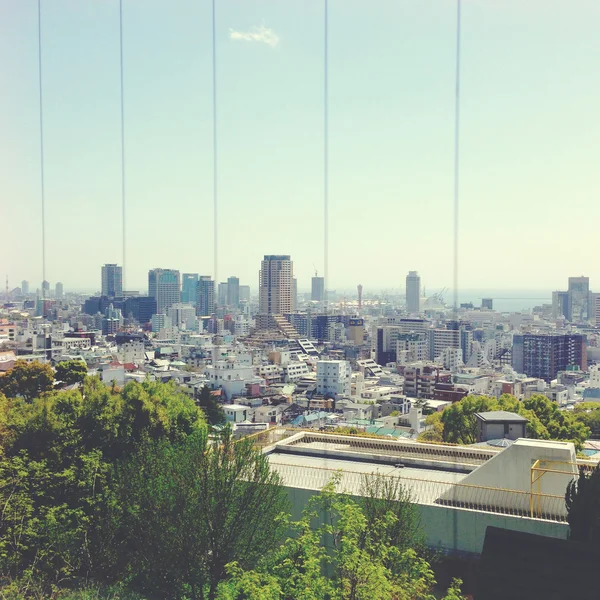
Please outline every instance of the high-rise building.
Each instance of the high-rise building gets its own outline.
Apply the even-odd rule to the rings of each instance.
[[[64,290],[62,282],[57,282],[55,286],[55,297],[58,298],[62,298],[64,294]]]
[[[297,310],[298,302],[298,297],[297,278],[293,278],[292,283],[292,310],[295,311]]]
[[[248,285],[240,285],[239,288],[239,300],[242,302],[249,302],[250,300],[250,286]]]
[[[214,282],[210,276],[199,276],[196,310],[198,316],[209,316],[215,313],[215,289]]]
[[[236,308],[239,306],[240,296],[240,289],[239,278],[234,276],[230,276],[227,281],[227,305],[230,307]]]
[[[552,316],[556,319],[561,317],[568,318],[569,314],[569,293],[565,291],[554,291],[552,294]]]
[[[345,396],[350,396],[351,392],[351,371],[350,362],[343,360],[317,360],[317,374],[316,378],[317,386],[317,393],[325,395],[336,399]]]
[[[573,367],[577,367],[582,370],[587,370],[587,343],[585,335],[577,334],[527,334],[514,335],[513,340],[512,363],[513,369],[519,373],[524,373],[530,377],[539,378],[549,382],[556,378],[559,371],[563,371]]]
[[[593,320],[596,327],[600,327],[600,293],[590,293],[590,303],[591,317]]]
[[[124,314],[127,318],[131,317],[141,324],[150,323],[152,315],[157,313],[156,302],[156,298],[149,296],[134,296],[126,299],[124,303]]]
[[[50,284],[48,281],[44,280],[42,283],[42,294],[44,298],[47,298],[49,294],[50,288]]]
[[[27,280],[23,280],[21,283],[21,290],[23,295],[28,295],[29,293],[29,283]]]
[[[281,315],[292,312],[293,264],[289,255],[265,255],[261,265],[261,269],[259,279],[259,313],[270,315],[276,314]]]
[[[182,329],[184,327],[188,330],[194,330],[196,327],[196,314],[195,307],[190,304],[176,303],[167,309],[167,316],[171,319],[172,325]]]
[[[115,264],[106,264],[102,267],[101,274],[101,295],[111,297],[120,297],[123,295],[122,280],[122,267]]]
[[[193,304],[195,306],[197,299],[197,295],[198,273],[182,273],[182,280],[181,303]]]
[[[568,282],[568,296],[569,300],[568,307],[568,320],[577,323],[582,323],[587,321],[590,317],[589,298],[590,300],[589,277],[580,276],[582,277],[569,277]]]
[[[493,310],[493,298],[483,298],[481,304],[481,308],[491,310]]]
[[[218,285],[217,302],[218,306],[225,306],[227,302],[227,290],[228,286],[227,282],[220,282]]]
[[[151,320],[152,328],[153,333],[159,333],[161,329],[167,329],[172,327],[172,321],[170,317],[166,315],[161,313],[156,313],[158,314],[153,315]]]
[[[324,277],[313,276],[311,282],[311,301],[320,303],[324,303],[325,296]]]
[[[408,313],[414,313],[418,314],[420,311],[420,299],[421,295],[420,282],[420,277],[417,271],[409,271],[409,272],[406,278],[406,308]]]
[[[172,305],[180,301],[180,274],[178,270],[157,268],[149,271],[148,276],[148,284],[149,296],[155,298],[157,306],[157,313],[166,313],[166,309]]]

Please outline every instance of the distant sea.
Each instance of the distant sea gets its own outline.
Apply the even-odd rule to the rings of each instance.
[[[482,289],[480,290],[460,290],[457,296],[459,304],[464,303],[472,302],[475,307],[481,306],[481,298],[492,298],[493,302],[494,310],[501,312],[529,312],[533,307],[552,303],[552,292],[545,290],[498,290]],[[447,305],[452,305],[453,301],[453,293],[447,290],[444,294],[444,300]],[[430,292],[427,290],[428,295],[435,293],[435,289]]]

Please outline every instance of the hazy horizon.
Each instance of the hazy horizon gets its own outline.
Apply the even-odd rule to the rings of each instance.
[[[470,289],[565,289],[568,276],[588,275],[591,289],[600,288],[600,268],[591,249],[597,237],[600,139],[599,3],[588,1],[462,0],[461,127],[459,297]],[[436,0],[329,1],[329,289],[403,289],[407,271],[418,270],[425,286],[452,287],[455,2]],[[217,4],[218,153],[219,167],[219,281],[234,274],[254,289],[263,254],[290,253],[300,290],[306,290],[315,269],[323,273],[323,1],[233,0]],[[161,267],[213,275],[212,100],[212,40],[210,4],[182,0],[166,9],[156,0],[123,0],[127,232],[126,289],[146,289],[148,268]],[[98,290],[101,264],[122,261],[118,0],[104,2],[57,0],[42,4],[42,43],[46,202],[47,280]],[[37,2],[20,0],[0,0],[0,53],[2,60],[0,187],[5,220],[0,277],[9,277],[11,289],[27,278],[34,290],[42,281],[41,252]]]

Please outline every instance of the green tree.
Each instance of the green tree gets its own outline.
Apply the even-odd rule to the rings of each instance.
[[[56,368],[56,379],[61,382],[67,385],[71,385],[77,383],[82,383],[87,375],[87,366],[82,360],[69,360],[57,363]]]
[[[572,441],[579,452],[590,433],[589,428],[572,414],[559,408],[558,404],[539,393],[521,402],[513,396],[506,394],[497,399],[487,396],[468,396],[441,411],[439,418],[435,413],[428,416],[426,422],[432,428],[420,436],[420,441],[437,441],[441,433],[442,441],[461,444],[471,444],[477,442],[477,422],[475,414],[481,412],[502,410],[519,414],[528,419],[527,428],[527,436],[536,439],[548,439]]]
[[[425,421],[426,429],[419,435],[418,440],[422,442],[444,442],[444,425],[441,420],[442,414],[441,412],[434,412],[426,417]]]
[[[600,403],[596,402],[583,402],[576,405],[573,411],[573,416],[576,421],[583,424],[584,426],[589,428],[592,436],[597,438],[600,437]]]
[[[227,564],[237,561],[243,569],[251,569],[264,554],[275,548],[282,538],[285,524],[279,516],[287,508],[287,496],[276,473],[271,472],[266,456],[254,448],[251,440],[234,441],[227,428],[218,443],[208,443],[206,435],[194,434],[175,445],[162,442],[144,444],[139,452],[120,467],[121,503],[129,508],[125,523],[128,532],[129,552],[136,574],[134,584],[142,590],[154,590],[165,598],[175,598],[187,595],[191,598],[215,598],[219,583],[227,577]]]
[[[202,413],[188,397],[173,386],[152,382],[128,384],[120,394],[108,389],[96,378],[87,378],[82,393],[53,390],[27,403],[23,398],[10,399],[0,396],[0,502],[6,510],[0,512],[0,575],[18,580],[27,574],[33,574],[49,596],[52,586],[63,580],[90,576],[103,577],[115,572],[117,567],[127,563],[127,557],[118,546],[121,507],[117,503],[112,479],[113,466],[134,451],[136,445],[147,439],[176,442],[193,432],[205,429]]]
[[[443,441],[460,444],[474,444],[477,440],[477,423],[475,413],[498,410],[498,403],[496,399],[486,396],[467,396],[443,410],[441,414],[441,421],[443,425]]]
[[[17,360],[13,368],[9,370],[4,374],[0,376],[0,392],[4,393],[7,397],[12,398],[19,396],[29,402],[43,393],[53,390],[54,378],[54,372],[50,366],[36,361],[29,363],[23,360]]]
[[[219,425],[225,423],[226,420],[224,412],[222,408],[208,386],[204,386],[199,393],[197,400],[198,405],[204,412],[207,422],[211,425]]]
[[[568,484],[565,497],[568,514],[567,518],[570,528],[570,538],[577,541],[597,544],[600,540],[600,468],[596,467],[588,476],[581,468],[578,478]]]
[[[540,394],[536,394],[522,402],[523,409],[531,411],[536,416],[547,431],[549,439],[558,440],[565,440],[574,442],[577,452],[581,450],[585,441],[590,436],[590,430],[585,424],[578,421],[574,415],[570,412],[560,409],[557,403]]]
[[[366,504],[362,506],[348,496],[337,493],[335,488],[338,480],[334,478],[318,495],[310,500],[300,521],[291,525],[295,534],[286,540],[277,551],[265,557],[256,570],[247,572],[234,563],[228,567],[230,578],[219,587],[219,600],[238,600],[254,598],[293,600],[385,600],[392,598],[399,600],[433,599],[432,590],[435,583],[433,572],[428,562],[413,549],[404,546],[414,534],[411,528],[399,536],[397,528],[403,528],[395,509],[385,510],[386,504]],[[391,502],[393,497],[399,497],[402,503],[408,501],[405,493],[372,478],[363,490],[385,496]],[[449,591],[448,599],[461,600],[460,582],[454,581]]]

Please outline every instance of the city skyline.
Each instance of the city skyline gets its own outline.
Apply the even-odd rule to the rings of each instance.
[[[464,2],[461,134],[459,288],[526,288],[534,274],[537,288],[550,290],[572,273],[582,271],[594,279],[598,268],[591,253],[580,252],[580,239],[593,239],[599,181],[593,161],[599,150],[600,124],[593,116],[600,97],[600,84],[591,77],[598,41],[594,26],[600,14],[598,4],[582,0],[577,12],[558,2]],[[328,288],[391,288],[390,274],[416,269],[439,287],[452,287],[452,152],[454,5],[440,2],[379,2],[377,11],[364,12],[358,2],[330,2],[330,259]],[[300,290],[316,268],[323,273],[322,243],[306,248],[306,236],[322,237],[322,2],[282,3],[269,1],[217,6],[220,215],[219,274],[233,273],[249,282],[265,250],[294,255]],[[212,170],[209,7],[186,1],[166,16],[152,0],[142,7],[124,2],[124,72],[128,259],[124,271],[125,288],[141,289],[148,264],[177,264],[181,272],[212,272]],[[46,167],[47,279],[87,289],[95,287],[94,265],[121,261],[120,198],[120,137],[117,3],[42,4],[43,79]],[[0,26],[0,51],[6,58],[7,91],[0,100],[0,126],[6,134],[1,157],[3,197],[10,203],[12,220],[29,223],[28,251],[15,253],[4,270],[12,281],[41,281],[36,7],[31,3],[5,1]],[[244,240],[244,260],[226,237],[240,237],[266,213],[275,218],[268,249],[257,239]],[[547,230],[566,209],[565,198],[589,217],[561,230],[561,244],[548,244]],[[502,260],[492,251],[474,249],[488,238],[502,245]],[[7,230],[7,246],[20,248],[18,227]],[[165,243],[146,243],[154,233],[168,232]],[[396,234],[395,223],[419,223]],[[99,212],[117,217],[107,221],[97,218]],[[370,268],[374,260],[381,261],[382,269]],[[382,34],[366,40],[368,30]],[[63,260],[76,251],[78,261]],[[397,256],[393,269],[385,260]]]

